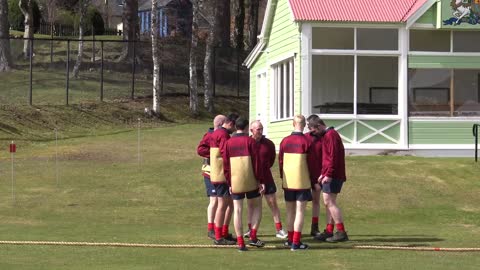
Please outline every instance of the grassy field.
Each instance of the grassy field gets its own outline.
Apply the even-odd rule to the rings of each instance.
[[[211,244],[206,235],[206,211],[207,201],[200,173],[201,160],[195,155],[195,147],[210,123],[200,122],[192,124],[163,124],[159,127],[142,129],[141,134],[139,163],[137,130],[127,126],[121,129],[112,125],[111,133],[94,132],[95,126],[81,137],[65,139],[58,142],[58,148],[48,139],[19,141],[16,163],[16,203],[13,203],[11,191],[10,159],[7,151],[0,151],[0,240],[90,241],[99,242],[125,242],[179,244]],[[239,253],[233,249],[158,249],[132,248],[27,246],[0,245],[0,269],[207,269],[252,268],[280,268],[397,269],[478,269],[480,258],[477,253],[460,253],[358,250],[350,249],[355,245],[392,245],[438,247],[477,247],[480,236],[480,197],[479,166],[470,159],[435,159],[412,157],[347,157],[348,179],[340,198],[351,242],[337,244],[316,243],[305,236],[304,241],[313,245],[311,250],[295,253],[288,250],[254,249],[246,253]],[[274,227],[269,211],[265,209],[259,237],[270,245],[281,245],[281,241],[273,237]],[[281,190],[278,194],[283,218],[285,216]],[[310,210],[309,206],[304,231],[309,231]],[[55,164],[56,148],[58,152],[58,168]],[[275,166],[274,175],[278,181],[278,170]],[[6,149],[6,137],[1,148]]]

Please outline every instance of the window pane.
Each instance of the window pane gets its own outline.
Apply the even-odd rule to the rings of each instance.
[[[312,49],[354,49],[354,28],[312,28]]]
[[[480,70],[454,70],[454,116],[480,116],[480,111],[479,95],[480,90],[479,86],[480,74]]]
[[[357,29],[357,49],[362,50],[398,50],[398,29]]]
[[[409,91],[408,95],[409,103],[409,112],[411,116],[450,116],[450,89],[451,71],[446,69],[409,69]]]
[[[410,30],[410,51],[425,51],[446,52],[450,51],[450,31],[430,30]]]
[[[454,31],[453,34],[453,51],[456,52],[480,52],[480,33],[476,31],[470,31],[466,32],[462,31]]]
[[[312,71],[312,102],[313,110],[311,111],[329,114],[353,114],[354,84],[354,56],[321,56],[313,56]]]
[[[293,115],[294,83],[293,60],[282,62],[273,66],[274,72],[274,114],[274,119],[283,119],[292,117]]]
[[[398,57],[375,57],[359,56],[357,59],[357,114],[383,114],[390,115],[398,113]]]

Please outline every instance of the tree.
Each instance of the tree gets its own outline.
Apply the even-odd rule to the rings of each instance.
[[[19,7],[25,19],[24,22],[25,31],[24,29],[24,36],[23,57],[28,58],[30,54],[30,43],[33,38],[33,14],[32,16],[33,10],[32,12],[33,6],[33,0],[19,0]]]
[[[192,30],[190,51],[189,64],[189,82],[190,94],[189,98],[190,104],[190,110],[191,114],[195,116],[198,115],[198,90],[197,69],[198,47],[198,23],[200,16],[200,0],[192,0],[192,10],[193,14],[192,23]]]
[[[230,7],[231,1],[229,0],[222,0],[218,2],[219,6],[219,11],[223,11],[216,15],[220,17],[218,17],[218,29],[217,29],[219,37],[220,44],[219,45],[223,47],[228,47],[230,44],[230,22],[231,24],[230,18],[231,14],[230,11]]]
[[[245,46],[248,51],[251,51],[254,47],[256,45],[258,32],[258,27],[259,5],[259,0],[247,0],[248,10],[248,14],[246,25],[247,25],[246,34],[246,46]]]
[[[76,63],[73,69],[72,76],[74,78],[78,78],[79,76],[79,71],[82,61],[83,52],[84,44],[83,38],[84,36],[85,22],[85,18],[87,13],[87,9],[90,2],[90,0],[80,0],[79,3],[80,18],[79,27],[79,43],[78,52],[77,56]]]
[[[209,33],[206,43],[206,50],[204,62],[204,106],[210,113],[214,113],[213,87],[213,82],[212,77],[214,56],[217,43],[218,22],[219,20],[218,16],[220,12],[221,4],[222,0],[210,0],[208,7],[212,11],[210,17],[208,21],[210,22]]]
[[[243,48],[244,37],[243,30],[244,32],[245,12],[245,0],[234,0],[232,6],[232,15],[233,23],[234,27],[232,35],[232,47],[234,47],[238,49],[238,50],[242,50]]]
[[[138,0],[125,0],[123,7],[123,13],[122,17],[123,23],[123,41],[130,41],[125,43],[122,54],[117,61],[124,61],[130,59],[132,59],[134,47],[135,45],[134,41],[139,39],[139,31],[138,26],[139,28],[138,17]],[[152,17],[154,12],[155,13],[152,9]],[[158,3],[157,8],[155,11],[158,10]],[[139,60],[138,56],[136,60]]]
[[[160,112],[160,68],[159,45],[159,27],[157,22],[158,20],[158,12],[152,12],[151,19],[151,27],[152,49],[153,71],[153,103],[152,110],[155,115],[158,115]],[[152,10],[158,10],[158,4],[157,0],[152,0]]]
[[[0,0],[0,72],[7,71],[10,69],[12,65],[10,51],[9,29],[8,14],[8,0]]]

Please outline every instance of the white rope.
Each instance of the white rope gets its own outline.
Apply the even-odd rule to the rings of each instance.
[[[237,248],[237,245],[218,245],[186,244],[155,244],[135,243],[131,243],[87,242],[77,242],[55,241],[4,241],[0,240],[0,245],[40,245],[63,246],[90,246],[113,247],[125,247],[148,248]],[[359,246],[343,247],[346,249],[350,248],[355,249],[389,250],[419,251],[455,252],[480,252],[480,248],[453,248],[431,247],[418,247],[396,246],[384,246],[363,245]],[[282,249],[286,247],[280,246],[267,245],[262,248],[273,249]]]

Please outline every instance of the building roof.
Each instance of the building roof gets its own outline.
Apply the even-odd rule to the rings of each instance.
[[[383,22],[387,23],[406,22],[408,18],[425,4],[428,0],[381,0],[377,1],[367,0],[289,0],[292,13],[295,21],[324,21],[347,22]]]

